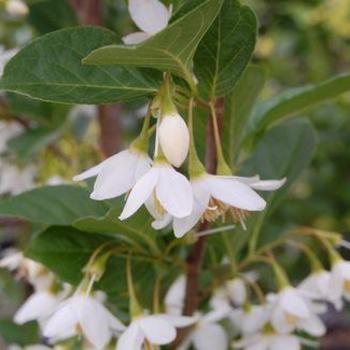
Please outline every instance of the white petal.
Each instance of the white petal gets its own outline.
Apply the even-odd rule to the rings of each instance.
[[[14,317],[14,321],[18,324],[23,324],[30,321],[35,320],[41,320],[46,318],[51,315],[57,305],[59,301],[57,297],[50,293],[44,292],[40,292],[32,295],[27,300],[21,307],[17,312]]]
[[[232,302],[237,306],[242,306],[245,302],[247,297],[247,293],[245,283],[242,279],[238,278],[235,278],[235,279],[226,283],[226,286],[228,294]]]
[[[214,176],[210,176],[208,182],[212,196],[217,199],[233,207],[245,210],[252,211],[260,211],[264,209],[266,205],[265,200],[261,197],[253,190],[249,186],[242,183],[238,181],[232,179],[228,179],[218,178]]]
[[[129,195],[125,206],[119,218],[120,220],[124,220],[128,218],[134,214],[148,199],[151,195],[155,187],[158,180],[159,174],[159,170],[157,167],[153,167],[152,169],[139,179],[133,188]]]
[[[139,321],[135,321],[131,323],[131,324],[123,334],[122,334],[117,343],[116,350],[140,350],[142,349],[142,345],[144,341],[144,337],[141,330],[139,326]]]
[[[78,175],[73,177],[73,181],[77,181],[76,182],[85,180],[89,178],[94,177],[98,175],[102,169],[105,163],[108,159],[106,159],[106,160],[95,166],[89,169]]]
[[[71,299],[61,305],[55,313],[49,320],[44,328],[43,335],[48,338],[52,338],[61,337],[61,333],[62,334],[70,333],[71,329],[75,327],[78,322],[76,313],[75,314],[71,304]]]
[[[183,275],[176,279],[169,289],[165,297],[165,304],[167,313],[170,314],[181,315],[184,302],[185,295],[186,281],[186,277]]]
[[[156,186],[156,194],[161,204],[167,212],[173,216],[178,218],[182,218],[187,216],[191,213],[193,206],[193,201],[192,188],[189,182],[185,176],[176,171],[170,166],[161,166],[160,171],[159,180]]]
[[[78,297],[73,305],[74,305],[75,312],[79,315],[79,322],[83,333],[88,340],[92,344],[97,348],[104,348],[110,340],[112,335],[109,326],[109,318],[105,311],[104,307],[98,302],[93,299],[89,297]]]
[[[167,214],[165,214],[162,218],[154,221],[151,225],[155,230],[161,230],[170,225],[173,219],[171,215]]]
[[[135,171],[137,170],[139,162],[147,162],[147,158],[127,150],[119,153],[111,157],[105,161],[101,170],[96,180],[93,193],[91,194],[91,198],[97,200],[103,200],[117,197],[129,191],[136,183]]]
[[[326,328],[325,326],[319,317],[315,315],[312,316],[302,321],[301,320],[297,327],[305,331],[309,334],[316,337],[320,337],[324,335],[326,332]]]
[[[197,320],[197,318],[195,317],[180,316],[172,315],[167,315],[165,314],[161,316],[169,323],[173,326],[177,328],[185,328],[190,326],[194,324]]]
[[[170,163],[176,167],[180,167],[183,163],[187,157],[189,149],[190,139],[189,131],[185,122],[182,117],[178,114],[173,114],[175,115],[164,116],[158,129],[159,140],[162,149],[167,159]]]
[[[300,342],[297,337],[293,336],[284,335],[286,336],[284,336],[280,335],[282,336],[277,336],[273,337],[272,342],[271,340],[270,350],[282,350],[280,349],[287,350],[300,350],[301,348]]]
[[[177,238],[181,238],[195,226],[198,222],[207,208],[209,203],[210,193],[207,185],[204,179],[197,180],[191,181],[194,199],[192,213],[187,217],[179,219],[180,218],[175,218],[173,227],[174,229],[174,233]]]
[[[286,316],[287,316],[286,312],[281,307],[277,307],[272,310],[271,315],[271,323],[276,332],[283,334],[287,334],[292,332],[294,331],[296,327],[297,319],[293,320],[293,322],[287,320]]]
[[[166,28],[168,24],[169,18],[169,12],[165,5],[164,5],[158,0],[129,0],[129,11],[131,16],[133,20],[140,29],[147,33],[151,35],[155,34]]]
[[[245,334],[254,334],[261,330],[263,327],[267,322],[269,317],[269,313],[265,306],[253,306],[250,312],[244,312],[243,316],[241,318],[240,323],[242,331]]]
[[[176,331],[174,327],[168,322],[160,316],[154,315],[156,316],[151,316],[140,319],[140,326],[145,336],[151,344],[160,345],[165,345],[170,343],[175,340],[176,336]]]
[[[193,333],[193,342],[195,346],[196,350],[228,350],[228,338],[224,329],[220,326],[216,324],[206,324],[201,327]]]
[[[249,184],[250,187],[256,190],[265,191],[270,191],[277,190],[283,186],[286,182],[287,180],[288,179],[284,178],[280,180],[264,180]]]
[[[127,35],[122,38],[124,44],[129,45],[136,45],[145,41],[150,38],[150,35],[144,32],[136,32]]]
[[[201,324],[206,324],[218,322],[226,318],[231,311],[232,310],[231,307],[221,307],[221,308],[209,312],[204,316],[203,316],[201,320]]]

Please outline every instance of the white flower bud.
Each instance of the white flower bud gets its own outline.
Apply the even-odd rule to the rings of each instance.
[[[164,116],[160,124],[158,132],[159,137],[159,141],[164,154],[170,163],[176,167],[180,167],[183,163],[188,155],[190,142],[190,138],[189,131],[185,122],[181,116],[177,112],[172,114],[168,114]]]
[[[27,6],[23,1],[19,0],[9,0],[6,4],[6,8],[7,12],[13,16],[17,16],[20,17],[24,16],[28,14],[29,10]]]

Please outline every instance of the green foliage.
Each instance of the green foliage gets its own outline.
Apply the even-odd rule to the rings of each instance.
[[[89,191],[84,188],[66,185],[41,187],[8,199],[0,201],[0,216],[15,217],[37,223],[41,223],[47,225],[70,225],[74,221],[82,217],[93,216],[100,216],[105,214],[109,206],[105,203],[93,201],[89,199]]]
[[[93,104],[132,100],[155,93],[158,85],[157,78],[151,77],[131,68],[117,67],[98,67],[82,65],[81,60],[93,50],[99,47],[114,43],[116,39],[112,33],[104,29],[91,27],[65,29],[45,35],[35,40],[25,48],[9,62],[0,81],[0,89],[15,92],[46,101],[69,103]]]
[[[180,18],[164,30],[145,42],[135,46],[130,46],[112,45],[97,49],[87,56],[83,61],[85,64],[108,65],[123,65],[154,68],[163,71],[168,71],[185,79],[193,87],[192,66],[192,61],[197,47],[203,37],[216,17],[224,0],[206,0],[202,4]]]
[[[21,346],[30,345],[38,342],[39,338],[39,327],[35,322],[31,322],[26,324],[22,326],[16,325],[13,321],[9,320],[2,319],[0,322],[0,335],[10,344],[16,344]]]
[[[242,6],[238,0],[225,0],[220,12],[215,21],[201,42],[195,57],[195,73],[200,83],[199,90],[203,95],[213,99],[218,96],[229,95],[238,79],[250,60],[255,47],[257,32],[257,20],[253,11],[247,6]]]

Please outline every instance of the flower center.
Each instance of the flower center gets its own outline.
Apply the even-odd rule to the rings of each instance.
[[[160,216],[164,216],[167,212],[162,205],[159,200],[157,196],[155,191],[153,191],[153,195],[155,210]]]
[[[287,313],[285,315],[286,322],[290,325],[295,325],[298,320],[299,319],[295,316],[291,314]]]
[[[344,288],[347,293],[350,293],[350,280],[345,280],[344,284]]]

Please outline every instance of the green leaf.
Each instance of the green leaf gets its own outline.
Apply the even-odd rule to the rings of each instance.
[[[69,26],[73,26],[78,25],[78,19],[75,12],[66,0],[43,0],[39,2],[34,2],[30,7],[30,11],[28,19],[31,24],[42,34],[54,31]]]
[[[21,51],[6,65],[0,85],[0,89],[14,92],[47,101],[66,103],[97,104],[132,100],[155,93],[158,87],[158,79],[142,73],[136,69],[121,67],[99,67],[82,65],[80,60],[96,48],[114,43],[116,40],[112,32],[98,27],[78,27],[60,30],[43,36],[35,40]]]
[[[242,138],[243,131],[247,123],[256,100],[264,86],[266,81],[266,71],[262,67],[256,66],[248,66],[235,86],[232,92],[225,98],[225,110],[222,140],[224,147],[225,156],[233,167],[237,158]]]
[[[30,130],[16,137],[11,139],[7,144],[9,150],[15,153],[18,160],[23,162],[27,162],[30,160],[39,152],[44,148],[51,144],[61,135],[62,129],[60,128],[55,130],[44,128],[38,128],[36,129]]]
[[[11,217],[15,217],[37,223],[41,223],[47,225],[71,225],[72,222],[82,217],[93,216],[102,216],[107,212],[108,208],[107,204],[102,202],[92,201],[89,197],[89,193],[87,189],[81,187],[64,185],[52,186],[38,188],[8,199],[0,201],[0,216]]]
[[[259,142],[251,158],[244,164],[242,169],[243,175],[250,176],[258,174],[264,179],[278,179],[287,178],[287,182],[281,189],[268,193],[265,197],[267,201],[267,208],[258,214],[254,214],[253,219],[249,222],[249,226],[251,235],[247,234],[238,239],[237,247],[241,245],[250,237],[250,252],[254,251],[257,245],[261,228],[266,218],[278,204],[288,192],[290,188],[308,165],[312,158],[316,143],[316,136],[312,124],[307,120],[299,119],[295,119],[286,122],[268,131]]]
[[[2,319],[0,322],[0,334],[3,339],[9,344],[16,344],[22,346],[31,345],[37,343],[39,340],[39,328],[37,323],[33,322],[27,323],[23,325],[19,325],[15,324],[12,320]]]
[[[238,0],[225,0],[220,12],[214,23],[201,42],[195,56],[195,72],[196,76],[199,80],[199,89],[201,93],[212,98],[227,95],[232,89],[249,62],[255,47],[257,34],[257,18],[249,6],[242,6]]]
[[[192,68],[193,58],[199,43],[209,28],[216,17],[224,0],[207,0],[191,11],[172,23],[164,30],[143,43],[136,46],[132,46],[112,45],[97,49],[88,55],[82,62],[89,64],[104,65],[124,65],[154,68],[163,71],[168,71],[185,79],[189,84],[193,86]]]
[[[307,108],[336,97],[345,92],[350,90],[350,74],[344,74],[331,79],[320,84],[314,85],[288,90],[261,104],[256,107],[249,123],[248,132],[250,136],[262,132],[272,124],[281,120],[299,113]]]

